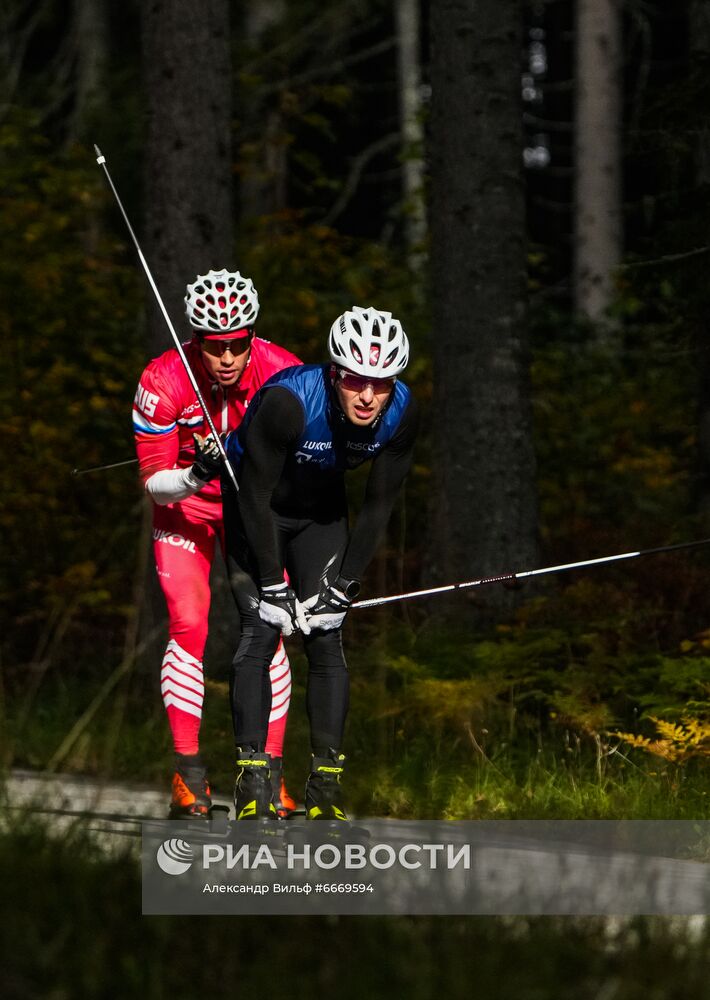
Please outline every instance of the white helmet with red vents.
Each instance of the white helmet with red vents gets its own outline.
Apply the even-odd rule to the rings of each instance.
[[[256,319],[259,311],[259,302],[257,293],[252,281],[236,272],[210,270],[204,275],[198,275],[195,281],[187,286],[185,300],[186,314],[192,327],[210,334],[230,332],[251,326]]]
[[[376,378],[385,378],[398,375],[406,368],[409,358],[409,342],[400,322],[389,313],[372,308],[355,306],[337,318],[331,327],[328,343],[330,357],[335,364],[355,373]]]

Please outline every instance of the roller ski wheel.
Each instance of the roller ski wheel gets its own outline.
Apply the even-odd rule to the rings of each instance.
[[[172,782],[172,792],[168,815],[170,820],[205,821],[210,820],[210,814],[213,807],[210,788],[205,767],[199,755],[186,755],[176,754],[176,769]]]

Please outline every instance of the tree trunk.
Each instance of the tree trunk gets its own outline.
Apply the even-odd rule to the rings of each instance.
[[[537,550],[535,464],[532,444],[526,304],[526,235],[521,97],[522,2],[501,4],[496,0],[435,0],[432,4],[431,213],[433,289],[434,366],[431,560],[436,578],[448,583],[536,562]],[[509,608],[516,598],[507,590],[490,588],[477,593],[490,609]]]
[[[697,333],[698,367],[698,474],[696,484],[696,502],[699,509],[706,515],[710,512],[710,305],[706,304],[700,310]],[[691,0],[688,15],[689,20],[690,72],[697,80],[707,80],[710,67],[710,0]],[[698,120],[695,154],[695,187],[701,191],[707,191],[710,184],[710,127],[705,116]],[[704,196],[702,203],[706,203],[707,196]]]
[[[699,76],[707,73],[710,62],[710,0],[691,0],[688,14],[689,20],[690,70]],[[698,187],[710,184],[710,125],[705,115],[698,123],[698,129],[696,151],[695,182]]]
[[[70,140],[85,139],[89,130],[99,124],[101,112],[105,110],[106,96],[106,70],[108,47],[108,21],[105,0],[75,0],[74,24],[73,28],[76,50],[76,82],[74,108],[67,135]]]
[[[145,253],[176,331],[185,330],[183,301],[186,283],[207,269],[230,266],[232,251],[232,188],[230,134],[231,108],[231,84],[229,13],[228,0],[206,0],[198,5],[187,0],[148,0],[142,5],[144,68],[148,125],[146,145],[146,226]],[[149,334],[154,353],[171,345],[163,319],[151,303]]]
[[[613,270],[620,262],[622,251],[621,175],[622,171],[621,107],[621,18],[618,0],[578,0],[576,34],[575,221],[575,307],[579,313],[594,321],[603,319],[613,299]]]
[[[232,165],[230,142],[231,112],[231,73],[229,13],[228,0],[206,0],[198,5],[185,0],[148,0],[142,5],[144,70],[147,110],[144,252],[178,336],[187,340],[191,332],[184,314],[185,283],[211,268],[233,268]],[[234,607],[223,568],[217,565],[213,582],[211,620],[234,621]],[[166,610],[150,559],[148,596],[141,610],[141,636],[147,635]],[[151,292],[149,296],[148,327],[148,356],[157,355],[173,344]],[[232,639],[219,643],[220,634],[213,637],[210,647],[213,663],[228,663],[234,647]],[[143,657],[155,661],[155,645]]]
[[[420,265],[426,231],[426,223],[424,207],[424,192],[423,129],[421,118],[420,28],[419,23],[419,0],[395,0],[395,19],[397,36],[399,113],[402,151],[402,184],[405,219],[405,235],[410,265],[416,268]]]

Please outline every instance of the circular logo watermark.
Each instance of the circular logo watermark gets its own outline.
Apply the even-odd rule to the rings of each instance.
[[[156,858],[159,867],[165,874],[176,875],[184,874],[190,867],[194,858],[194,853],[189,843],[180,839],[175,838],[164,841],[158,848]]]

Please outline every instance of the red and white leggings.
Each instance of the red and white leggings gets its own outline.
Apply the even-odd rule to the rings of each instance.
[[[208,631],[208,618],[211,598],[209,576],[217,539],[224,546],[221,504],[190,497],[178,503],[154,507],[153,546],[158,578],[166,600],[169,619],[169,639],[161,668],[161,691],[171,729],[175,751],[181,754],[196,754],[199,749],[199,732],[204,694],[203,657]],[[266,752],[273,756],[282,756],[291,690],[290,662],[281,639],[271,664],[272,704],[269,722]]]

